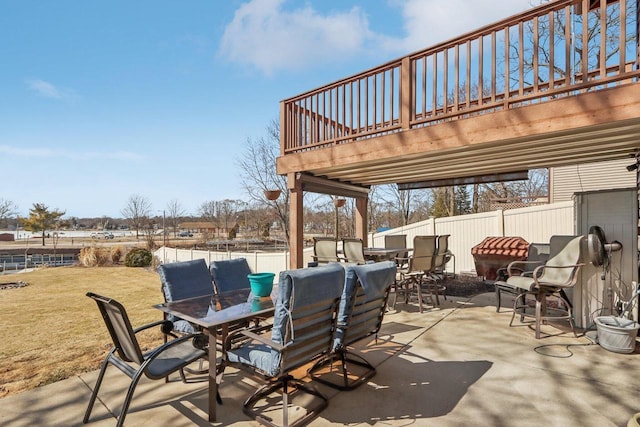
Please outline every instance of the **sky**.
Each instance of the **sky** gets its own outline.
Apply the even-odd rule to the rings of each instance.
[[[196,214],[203,202],[230,199],[246,200],[237,165],[249,141],[267,136],[266,127],[279,117],[280,101],[453,38],[531,8],[532,0],[167,0],[106,1],[58,0],[0,0],[0,200],[11,201],[23,217],[36,202],[67,213],[66,217],[120,217],[131,195],[145,196],[154,212],[160,212],[175,199],[187,214]]]

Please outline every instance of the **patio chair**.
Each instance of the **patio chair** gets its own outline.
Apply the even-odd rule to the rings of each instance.
[[[246,258],[235,258],[237,259],[220,260],[211,262],[210,271],[216,291],[219,293],[232,290],[250,288],[250,285],[248,275],[252,273]]]
[[[250,289],[250,284],[248,276],[252,272],[246,258],[231,259],[212,261],[210,266],[210,270],[213,280],[216,293],[222,293],[228,291],[242,289]],[[226,324],[224,329],[220,329],[218,339],[221,344],[225,342],[229,334],[239,329],[247,328],[251,326],[251,322],[246,320],[241,320]],[[258,318],[253,320],[254,326],[257,326],[265,318]],[[221,349],[223,353],[227,350],[223,344]],[[233,344],[228,344],[228,346],[233,346]]]
[[[158,266],[157,270],[161,280],[161,288],[166,302],[175,301],[205,295],[213,296],[215,291],[210,271],[204,259],[196,259],[194,260],[162,264]],[[171,322],[173,332],[180,334],[192,334],[202,331],[200,327],[177,317],[165,314],[165,319]],[[191,374],[200,375],[208,373],[206,365],[207,357],[204,357],[200,362],[198,369],[189,368],[185,370]],[[216,341],[221,350],[224,351],[223,343],[227,334],[227,329],[218,328],[216,332]],[[203,341],[198,344],[204,346],[208,340],[200,334],[197,338]],[[229,329],[237,327],[232,324]],[[166,343],[167,336],[165,334],[164,338]],[[240,326],[247,326],[246,322]],[[220,400],[220,396],[216,396]]]
[[[385,235],[384,244],[384,248],[407,248],[406,237],[408,236],[404,235]],[[407,267],[406,263],[407,263],[409,251],[405,251],[396,253],[395,257],[391,259],[393,259],[396,263],[398,270],[403,269]],[[393,295],[393,303],[388,305],[394,307],[397,301],[398,291],[398,282],[400,274],[397,272],[392,288],[394,292]]]
[[[155,380],[165,378],[175,372],[179,372],[184,382],[184,374],[182,370],[191,363],[205,356],[206,352],[202,349],[195,347],[192,342],[196,335],[186,334],[149,351],[143,353],[136,338],[137,333],[155,326],[163,325],[166,321],[156,321],[135,329],[131,325],[126,310],[120,303],[113,299],[90,292],[86,295],[94,300],[97,304],[114,345],[107,355],[103,362],[87,408],[83,420],[83,424],[88,422],[100,387],[108,366],[113,365],[125,374],[131,379],[120,414],[117,418],[117,427],[123,426],[136,386],[143,375],[150,379]]]
[[[395,279],[397,266],[394,261],[384,261],[372,264],[351,266],[346,266],[345,284],[338,311],[338,320],[335,339],[332,353],[318,361],[308,372],[313,379],[323,384],[342,390],[352,390],[365,382],[376,374],[376,368],[363,357],[349,350],[349,346],[373,335],[377,339],[377,335],[381,327],[391,286]],[[335,369],[338,375],[338,380],[332,374],[334,370],[334,361],[340,365]],[[326,372],[327,365],[330,370]]]
[[[511,327],[516,314],[521,315],[521,322],[526,317],[534,318],[536,339],[540,339],[540,325],[552,320],[567,320],[575,337],[577,337],[572,318],[572,305],[565,293],[565,289],[571,288],[576,284],[581,267],[585,265],[581,261],[584,236],[552,236],[550,243],[550,252],[553,253],[545,264],[537,267],[533,271],[531,277],[523,276],[512,276],[507,281],[518,282],[518,288],[527,289],[516,297],[510,325]],[[535,311],[530,314],[527,296],[535,297]],[[552,297],[558,301],[555,307],[548,304],[548,299]]]
[[[499,312],[501,307],[501,293],[506,292],[515,295],[517,295],[528,290],[516,287],[520,285],[519,279],[514,279],[509,282],[508,278],[519,276],[532,277],[533,271],[536,267],[542,265],[548,260],[550,251],[550,243],[530,243],[528,247],[527,258],[525,261],[513,261],[505,268],[497,269],[497,276],[499,280],[494,283],[496,298],[496,312]]]
[[[413,242],[413,254],[406,259],[407,263],[405,268],[399,269],[400,277],[398,284],[398,289],[400,293],[404,293],[405,303],[408,303],[411,296],[414,292],[417,294],[420,314],[423,312],[423,291],[426,290],[425,296],[429,299],[430,303],[434,304],[432,290],[429,285],[429,281],[433,280],[429,275],[433,272],[436,250],[436,235],[429,235],[427,236],[415,236]],[[436,294],[436,301],[439,306],[439,301]]]
[[[157,271],[160,277],[161,283],[161,290],[164,296],[165,302],[175,301],[193,297],[214,294],[214,289],[211,276],[205,260],[203,258],[194,260],[162,264],[157,267]],[[187,321],[170,315],[165,318],[173,323],[173,330],[182,333],[192,333],[196,332],[197,328]]]
[[[398,248],[407,248],[406,235],[385,235],[384,243],[384,247],[389,249]],[[397,263],[408,258],[408,253],[405,249],[405,251],[397,253],[395,259]],[[402,265],[398,265],[398,267],[402,267]]]
[[[436,239],[436,255],[435,255],[433,268],[430,276],[433,280],[430,284],[432,290],[435,294],[437,299],[441,294],[446,301],[446,287],[443,283],[446,278],[446,273],[445,268],[447,263],[452,259],[453,255],[448,247],[448,242],[450,235],[447,234],[443,235],[438,235]]]
[[[312,268],[284,271],[280,274],[273,325],[253,330],[237,332],[247,338],[246,342],[235,349],[229,349],[226,355],[228,362],[258,373],[267,378],[267,383],[254,392],[243,404],[244,412],[262,424],[276,426],[275,421],[254,408],[256,403],[266,397],[264,410],[275,403],[268,396],[275,391],[282,389],[282,422],[284,426],[305,424],[320,413],[328,404],[328,399],[311,385],[294,378],[290,372],[331,351],[333,343],[337,308],[344,285],[345,271],[342,265],[333,264]],[[289,424],[289,399],[290,387],[316,398],[305,400],[305,410],[303,415]]]
[[[312,257],[314,262],[316,262],[318,265],[327,264],[331,262],[338,262],[341,260],[338,256],[337,245],[337,241],[332,237],[313,237],[314,245],[314,252]]]
[[[342,241],[343,247],[344,261],[351,263],[358,264],[363,264],[367,263],[364,253],[364,247],[362,239],[358,238],[343,238]]]

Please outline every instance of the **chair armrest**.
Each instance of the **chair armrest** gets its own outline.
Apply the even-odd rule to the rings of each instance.
[[[161,320],[153,322],[141,326],[132,330],[136,334],[139,332],[153,327],[156,326],[164,324],[167,321],[165,320]]]
[[[575,277],[581,268],[585,263],[580,263],[578,264],[568,265],[554,266],[542,265],[534,269],[532,276],[534,280],[536,285],[562,287],[568,287],[572,286],[575,282]],[[572,273],[567,281],[563,283],[551,284],[547,284],[544,282],[540,282],[539,280],[545,269],[573,269]]]
[[[244,330],[239,332],[241,334],[251,339],[256,340],[270,347],[279,352],[282,352],[288,345],[282,345],[271,340],[263,335],[256,333],[251,330]]]
[[[181,336],[175,339],[168,341],[162,345],[154,349],[150,352],[145,354],[145,359],[155,358],[157,354],[163,352],[168,348],[181,343],[188,340],[192,340],[196,336],[200,334],[186,334],[188,335]],[[204,355],[207,350],[201,349]],[[195,345],[194,348],[198,348]]]
[[[520,260],[518,261],[514,261],[508,264],[507,269],[507,275],[510,276],[514,275],[521,274],[527,271],[530,271],[537,266],[541,266],[545,263],[541,261],[532,261]]]
[[[246,342],[249,339],[254,339],[268,345],[274,344],[273,348],[277,349],[278,344],[265,337],[263,333],[271,330],[273,326],[272,323],[251,328],[239,329],[229,334],[226,338],[224,344],[225,349],[229,349],[240,343]]]

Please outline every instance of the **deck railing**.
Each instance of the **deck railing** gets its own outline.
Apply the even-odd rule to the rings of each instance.
[[[367,71],[283,101],[281,105],[281,152],[285,154],[332,146],[457,119],[543,102],[618,85],[636,83],[640,72],[638,68],[638,0],[562,0],[549,3],[439,45],[412,54]]]

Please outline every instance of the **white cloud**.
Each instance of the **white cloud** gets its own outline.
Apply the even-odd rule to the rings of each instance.
[[[51,83],[40,79],[30,79],[26,81],[28,88],[36,93],[40,96],[48,98],[63,100],[74,100],[78,98],[77,94],[73,90],[67,89],[62,89],[57,87]]]
[[[371,34],[365,14],[359,8],[355,7],[345,12],[322,15],[309,6],[289,11],[283,8],[285,0],[251,0],[238,8],[232,21],[226,27],[221,44],[220,53],[233,62],[249,64],[268,74],[281,69],[299,69],[330,61],[339,61],[361,49]]]
[[[355,7],[347,11],[322,14],[310,6],[296,9],[285,9],[285,4],[296,4],[285,0],[251,0],[237,8],[233,19],[226,27],[219,52],[232,62],[251,65],[268,75],[278,70],[311,68],[329,62],[344,61],[368,55],[375,51],[386,52],[388,56],[397,57],[435,45],[531,8],[531,0],[423,0],[389,0],[390,10],[398,10],[403,19],[404,37],[394,37],[371,31],[365,10]]]
[[[501,20],[531,8],[531,0],[448,0],[444,2],[440,0],[394,0],[394,4],[401,8],[406,36],[400,39],[387,39],[385,45],[390,50],[395,46],[401,48],[403,54],[435,45]]]
[[[87,152],[77,152],[57,149],[53,150],[46,148],[21,148],[4,145],[0,145],[0,154],[5,154],[9,156],[35,159],[36,158],[55,158],[71,160],[109,160],[132,161],[142,161],[144,158],[138,154],[126,151],[119,151],[97,152],[93,151]]]

